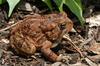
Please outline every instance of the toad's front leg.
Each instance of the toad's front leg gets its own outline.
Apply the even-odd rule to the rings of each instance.
[[[49,59],[49,60],[54,62],[57,61],[61,61],[61,60],[60,56],[59,56],[53,52],[50,48],[52,47],[52,43],[50,41],[46,41],[43,43],[43,47],[41,49],[42,54],[43,53],[45,57]]]

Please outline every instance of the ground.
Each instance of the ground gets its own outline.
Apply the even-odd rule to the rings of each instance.
[[[14,10],[14,12],[10,18],[8,20],[6,10],[6,5],[1,7],[0,10],[0,66],[100,66],[100,12],[99,7],[100,9],[100,4],[99,4],[95,2],[91,5],[87,5],[87,3],[85,3],[87,8],[84,11],[84,16],[86,20],[86,23],[84,27],[80,26],[76,18],[74,18],[75,16],[72,17],[72,13],[70,17],[70,15],[67,16],[69,16],[71,20],[73,20],[74,25],[74,29],[69,33],[68,37],[66,36],[64,37],[68,40],[62,42],[63,49],[57,49],[61,46],[58,46],[51,50],[53,50],[53,51],[68,57],[72,59],[67,60],[69,61],[64,63],[60,62],[51,62],[42,55],[42,53],[38,52],[37,52],[33,55],[30,57],[24,57],[16,54],[12,48],[11,49],[9,39],[10,35],[10,31],[13,25],[14,26],[18,21],[19,20],[23,20],[23,19],[25,16],[26,15],[37,13],[38,13],[46,14],[45,10],[44,9],[43,13],[41,9],[36,8],[32,10],[31,6],[30,5],[29,9],[22,8],[24,5],[20,7],[16,10]],[[85,57],[81,58],[79,53],[75,48],[75,46],[77,46],[79,50],[79,47],[81,51],[84,56]],[[29,5],[31,4],[29,3],[28,3]],[[30,2],[29,0],[28,2]],[[91,11],[92,9],[92,13]],[[67,42],[67,46],[66,44]],[[97,4],[94,4],[95,3]]]

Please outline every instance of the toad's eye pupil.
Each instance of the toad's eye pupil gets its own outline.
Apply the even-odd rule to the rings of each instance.
[[[66,25],[65,23],[61,23],[63,24],[59,24],[61,25],[59,26],[61,30],[65,29]]]

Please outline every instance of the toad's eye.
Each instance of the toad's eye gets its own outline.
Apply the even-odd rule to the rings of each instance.
[[[63,23],[59,25],[59,28],[62,30],[66,28],[66,23]]]

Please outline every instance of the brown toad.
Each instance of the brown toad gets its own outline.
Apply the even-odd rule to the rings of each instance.
[[[14,27],[12,28],[11,32],[10,41],[11,47],[15,49],[18,54],[25,55],[31,55],[35,53],[37,49],[38,50],[42,52],[40,53],[43,53],[46,58],[47,56],[49,60],[54,61],[60,61],[61,59],[58,55],[53,52],[50,48],[52,48],[52,46],[55,41],[59,41],[61,40],[61,36],[67,32],[68,32],[72,29],[73,25],[72,21],[67,17],[66,13],[62,12],[64,13],[59,13],[44,15],[30,15],[26,16],[26,18],[20,21],[19,24],[18,24]]]

